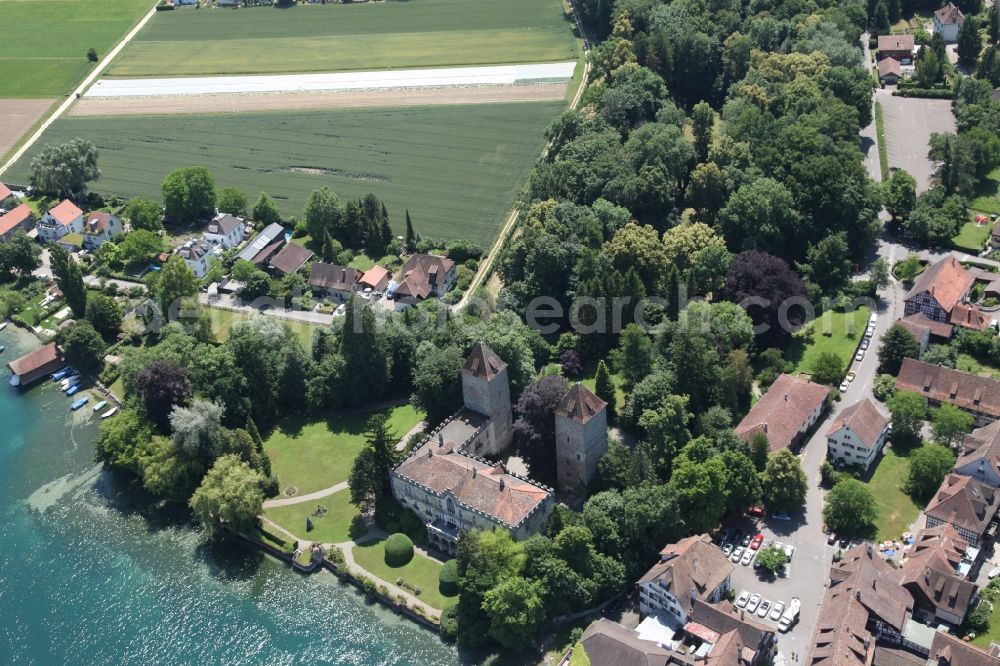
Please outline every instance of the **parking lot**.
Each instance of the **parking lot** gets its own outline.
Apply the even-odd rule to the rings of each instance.
[[[956,128],[950,100],[895,97],[880,89],[876,94],[876,98],[882,105],[888,161],[891,168],[903,168],[916,179],[918,193],[929,189],[934,165],[927,155],[931,133],[939,132],[955,132]]]

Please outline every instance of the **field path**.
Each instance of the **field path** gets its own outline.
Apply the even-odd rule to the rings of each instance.
[[[55,120],[62,116],[105,69],[109,66],[111,62],[151,19],[156,14],[155,2],[147,13],[126,35],[99,63],[93,70],[53,113],[40,125],[36,131],[0,168],[0,176],[20,159],[23,154],[35,143]]]

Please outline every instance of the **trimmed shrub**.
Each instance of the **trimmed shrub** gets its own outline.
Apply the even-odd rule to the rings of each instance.
[[[459,592],[457,566],[457,561],[453,559],[447,561],[442,567],[439,573],[439,590],[442,595],[447,596],[456,596]]]
[[[414,552],[413,544],[409,537],[401,533],[396,533],[388,537],[384,544],[385,561],[388,566],[395,567],[401,567],[408,563],[412,560]]]
[[[445,608],[442,612],[440,618],[440,632],[443,639],[447,641],[452,641],[456,639],[458,629],[457,608],[457,604],[453,604]]]

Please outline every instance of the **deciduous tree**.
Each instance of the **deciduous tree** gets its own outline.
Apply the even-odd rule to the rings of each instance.
[[[214,531],[220,529],[225,525],[237,530],[249,529],[254,523],[256,516],[262,511],[263,497],[261,486],[264,478],[235,455],[227,455],[219,458],[205,476],[201,484],[192,496],[189,503],[191,508],[205,526]]]
[[[884,335],[878,353],[880,371],[892,375],[898,374],[904,358],[919,358],[919,345],[910,332],[900,324],[893,324]]]
[[[238,189],[230,187],[220,189],[216,199],[216,207],[220,212],[239,217],[245,217],[247,212],[248,204],[247,197]]]
[[[103,365],[105,344],[100,335],[88,321],[79,321],[61,335],[60,342],[64,357],[69,364],[84,372],[97,374]]]
[[[823,515],[826,525],[833,531],[840,535],[869,536],[879,514],[874,496],[866,485],[855,479],[849,477],[840,479],[826,495]]]
[[[975,422],[973,415],[949,403],[942,403],[940,407],[933,411],[932,418],[934,439],[937,443],[947,446],[951,446],[961,442],[964,437],[972,428]]]
[[[769,456],[767,464],[762,476],[763,499],[766,506],[772,511],[789,512],[799,509],[804,505],[808,486],[807,478],[797,457],[789,449],[783,449]]]
[[[948,448],[934,444],[925,444],[913,451],[909,457],[909,468],[906,486],[906,490],[915,497],[922,501],[930,497],[938,488],[955,463],[955,456]]]
[[[123,215],[128,221],[133,231],[140,230],[155,232],[162,229],[162,209],[158,203],[150,199],[139,197],[134,197],[127,202]]]
[[[60,198],[67,198],[82,202],[86,194],[88,182],[100,178],[101,172],[97,165],[98,152],[94,144],[86,140],[78,138],[60,145],[46,144],[30,162],[30,183],[40,194]]]

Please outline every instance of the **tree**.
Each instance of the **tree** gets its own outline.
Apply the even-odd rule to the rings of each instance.
[[[650,454],[657,469],[665,478],[669,476],[677,452],[689,442],[691,436],[687,427],[693,415],[688,411],[689,398],[685,395],[670,394],[659,398],[659,402],[642,412],[638,425],[644,435],[643,440],[649,447]]]
[[[975,423],[974,416],[949,403],[942,403],[940,407],[933,411],[932,418],[934,439],[937,443],[947,446],[951,446],[961,442],[964,437],[972,428]]]
[[[162,229],[162,213],[161,206],[150,198],[134,197],[128,201],[124,210],[124,217],[128,220],[132,230],[145,230],[151,232],[156,232]]]
[[[679,271],[685,272],[693,268],[697,257],[700,252],[708,248],[725,248],[725,239],[705,223],[696,222],[675,226],[664,232],[662,242],[666,252],[666,258],[669,263],[677,266]]]
[[[766,468],[770,450],[769,442],[766,433],[758,431],[751,436],[750,443],[750,456],[758,473],[763,473]]]
[[[752,460],[743,450],[725,450],[721,456],[726,472],[727,511],[734,513],[741,513],[760,502],[762,491],[759,476]]]
[[[87,299],[86,290],[83,280],[81,267],[66,250],[56,244],[50,247],[50,264],[59,286],[68,305],[76,317],[81,317],[85,315]]]
[[[800,217],[795,207],[794,197],[787,187],[778,180],[762,177],[741,186],[730,198],[719,214],[719,225],[729,247],[738,250],[757,250],[783,256],[794,256],[800,252],[795,246],[795,239],[799,236]]]
[[[932,88],[932,86],[943,78],[943,65],[941,60],[934,50],[930,49],[924,49],[916,64],[915,79],[920,88]]]
[[[634,323],[626,326],[620,337],[620,344],[615,354],[615,364],[619,370],[627,390],[631,390],[649,371],[653,363],[652,343],[649,337],[641,327]]]
[[[246,303],[268,295],[271,290],[271,278],[266,272],[256,269],[246,277],[243,288],[240,292],[240,296]]]
[[[906,444],[916,443],[919,439],[920,430],[927,411],[927,401],[925,397],[913,391],[897,391],[885,402],[892,416],[893,432],[893,441]]]
[[[385,339],[380,333],[377,326],[374,313],[364,300],[352,295],[347,303],[340,343],[340,351],[344,361],[344,385],[352,387],[350,403],[361,404],[382,392],[388,385],[391,370],[389,357]]]
[[[723,293],[724,298],[732,303],[745,304],[755,326],[764,327],[758,336],[763,346],[783,345],[790,339],[793,328],[804,323],[805,313],[800,308],[792,307],[782,314],[782,306],[787,307],[792,298],[805,298],[805,287],[802,281],[782,259],[763,252],[747,251],[736,255],[733,259],[726,277]]]
[[[229,187],[219,190],[216,201],[216,207],[220,212],[239,217],[245,217],[248,206],[248,202],[246,196],[239,190],[235,188]]]
[[[105,345],[101,336],[88,321],[79,321],[71,327],[61,336],[60,345],[67,363],[84,372],[94,374],[98,373],[102,367]]]
[[[389,472],[396,461],[395,445],[398,436],[389,429],[388,418],[383,414],[376,414],[370,418],[366,426],[365,447],[354,462],[349,481],[352,503],[364,510],[370,509],[391,492]]]
[[[172,441],[177,450],[192,458],[198,458],[208,465],[221,454],[224,444],[224,431],[222,427],[222,418],[224,409],[221,404],[202,399],[195,398],[189,406],[175,406],[168,417],[172,433]]]
[[[458,640],[461,645],[474,646],[483,644],[490,635],[490,614],[484,607],[484,596],[501,582],[520,576],[525,566],[524,545],[514,541],[506,530],[493,529],[488,531],[476,530],[461,532],[456,548],[456,558],[461,593],[458,606],[459,627]]]
[[[882,187],[884,206],[896,221],[904,221],[908,218],[916,203],[916,182],[912,175],[902,169],[896,169]]]
[[[598,364],[595,376],[595,395],[607,404],[607,418],[610,425],[616,421],[616,405],[617,397],[616,390],[609,371],[605,363],[602,359]]]
[[[975,16],[967,16],[958,33],[957,40],[957,51],[959,64],[967,69],[971,72],[975,70],[977,65],[980,53],[982,49],[982,43],[979,31],[980,26],[979,22]]]
[[[878,353],[880,371],[892,375],[898,374],[904,358],[919,358],[919,344],[908,330],[897,322],[889,328],[883,337]]]
[[[257,515],[262,511],[263,499],[262,484],[264,480],[260,473],[252,469],[235,455],[226,455],[219,458],[205,476],[200,485],[191,497],[189,504],[192,510],[202,523],[211,530],[215,531],[226,525],[237,531],[246,530],[253,526]]]
[[[812,378],[815,382],[832,386],[835,386],[839,384],[843,375],[844,365],[842,361],[838,355],[832,352],[827,351],[819,354],[813,364],[812,371]]]
[[[506,648],[516,650],[523,649],[534,645],[536,633],[544,619],[543,591],[541,581],[529,581],[520,577],[514,577],[502,581],[495,587],[489,590],[483,598],[483,608],[490,617],[490,636]]]
[[[255,205],[252,212],[253,219],[266,225],[274,223],[280,222],[280,215],[274,201],[268,194],[261,192]]]
[[[613,489],[621,490],[627,488],[635,487],[647,482],[654,483],[658,480],[656,470],[646,445],[640,444],[630,448],[616,439],[609,437],[606,451],[598,461],[596,475],[588,490],[592,493]]]
[[[906,491],[922,502],[930,497],[940,486],[946,476],[951,470],[955,462],[955,455],[946,447],[934,444],[924,444],[911,453],[909,460],[909,470],[906,485]]]
[[[882,257],[878,257],[871,265],[869,271],[869,279],[876,289],[884,289],[890,285],[890,273],[888,263],[886,259]]]
[[[715,119],[715,115],[713,110],[707,102],[702,101],[692,107],[691,118],[691,125],[694,138],[694,146],[698,161],[704,163],[707,159],[709,149],[712,139],[712,135]]]
[[[526,386],[522,392],[516,406],[518,417],[513,425],[515,440],[518,452],[528,467],[532,478],[554,487],[556,476],[555,429],[555,410],[567,391],[567,381],[559,376],[551,375],[542,377]]]
[[[812,282],[820,287],[824,294],[832,295],[839,291],[849,280],[851,272],[851,262],[849,256],[849,250],[845,231],[825,237],[815,244],[810,244],[807,251],[806,261],[798,266],[799,270]]]
[[[807,478],[797,457],[789,449],[781,449],[777,453],[770,455],[761,480],[764,504],[772,511],[790,512],[800,508],[804,505],[808,486]]]
[[[97,62],[99,58],[97,53],[94,48],[89,48],[87,52],[87,58],[89,62]]]
[[[124,409],[119,411],[115,418],[103,420],[100,425],[100,433],[95,443],[97,458],[112,468],[123,469],[138,473],[138,461],[139,449],[152,439],[154,433],[148,422],[135,409]]]
[[[87,183],[100,178],[101,172],[97,165],[98,152],[94,144],[86,140],[78,138],[60,145],[46,144],[30,162],[30,182],[40,195],[84,201],[87,191]]]
[[[413,372],[413,394],[410,400],[425,412],[427,423],[433,425],[440,423],[455,411],[462,403],[461,370],[464,363],[464,357],[461,349],[455,346],[440,347],[429,341],[424,341],[418,346],[416,356],[416,365]]]
[[[122,310],[115,299],[104,294],[97,294],[89,300],[86,309],[86,316],[96,330],[105,338],[110,338],[116,335],[120,331],[122,320]]]
[[[126,235],[118,246],[121,261],[126,265],[144,264],[163,250],[163,241],[157,233],[144,229],[138,229]]]
[[[773,545],[761,549],[756,556],[756,562],[759,567],[772,575],[788,562],[788,558],[786,553],[783,548]]]
[[[303,216],[307,231],[314,239],[322,239],[325,233],[329,233],[340,241],[345,240],[339,232],[339,226],[341,222],[342,212],[338,197],[327,187],[323,187],[312,192],[307,199],[304,207]]]
[[[13,272],[22,276],[29,274],[40,266],[40,260],[41,248],[27,236],[23,230],[19,230],[6,242],[0,243],[0,272],[6,273]]]
[[[824,520],[830,530],[842,535],[846,534],[862,536],[869,535],[878,517],[878,511],[875,498],[866,485],[854,478],[841,478],[826,495],[823,513]]]
[[[717,526],[727,507],[728,494],[727,489],[727,471],[721,458],[715,457],[703,462],[698,462],[682,459],[673,471],[669,482],[677,495],[681,512],[689,529],[696,533],[708,531]]]
[[[150,421],[158,427],[161,432],[169,432],[169,416],[175,407],[186,405],[192,396],[192,388],[187,376],[187,370],[166,360],[156,359],[151,362],[136,375],[135,382],[137,392],[141,398]]]
[[[405,222],[406,226],[405,237],[405,252],[411,252],[415,251],[416,237],[408,209],[405,210]]]
[[[874,397],[878,400],[885,402],[891,397],[895,390],[895,377],[888,374],[878,374],[873,382],[872,392]]]
[[[193,166],[173,170],[166,178],[161,187],[161,191],[167,216],[175,224],[189,224],[193,222],[207,220],[214,216],[216,197],[214,176],[205,167]]]
[[[156,289],[162,311],[168,316],[174,315],[184,299],[196,296],[198,289],[197,279],[188,264],[177,254],[171,256],[160,271]]]

